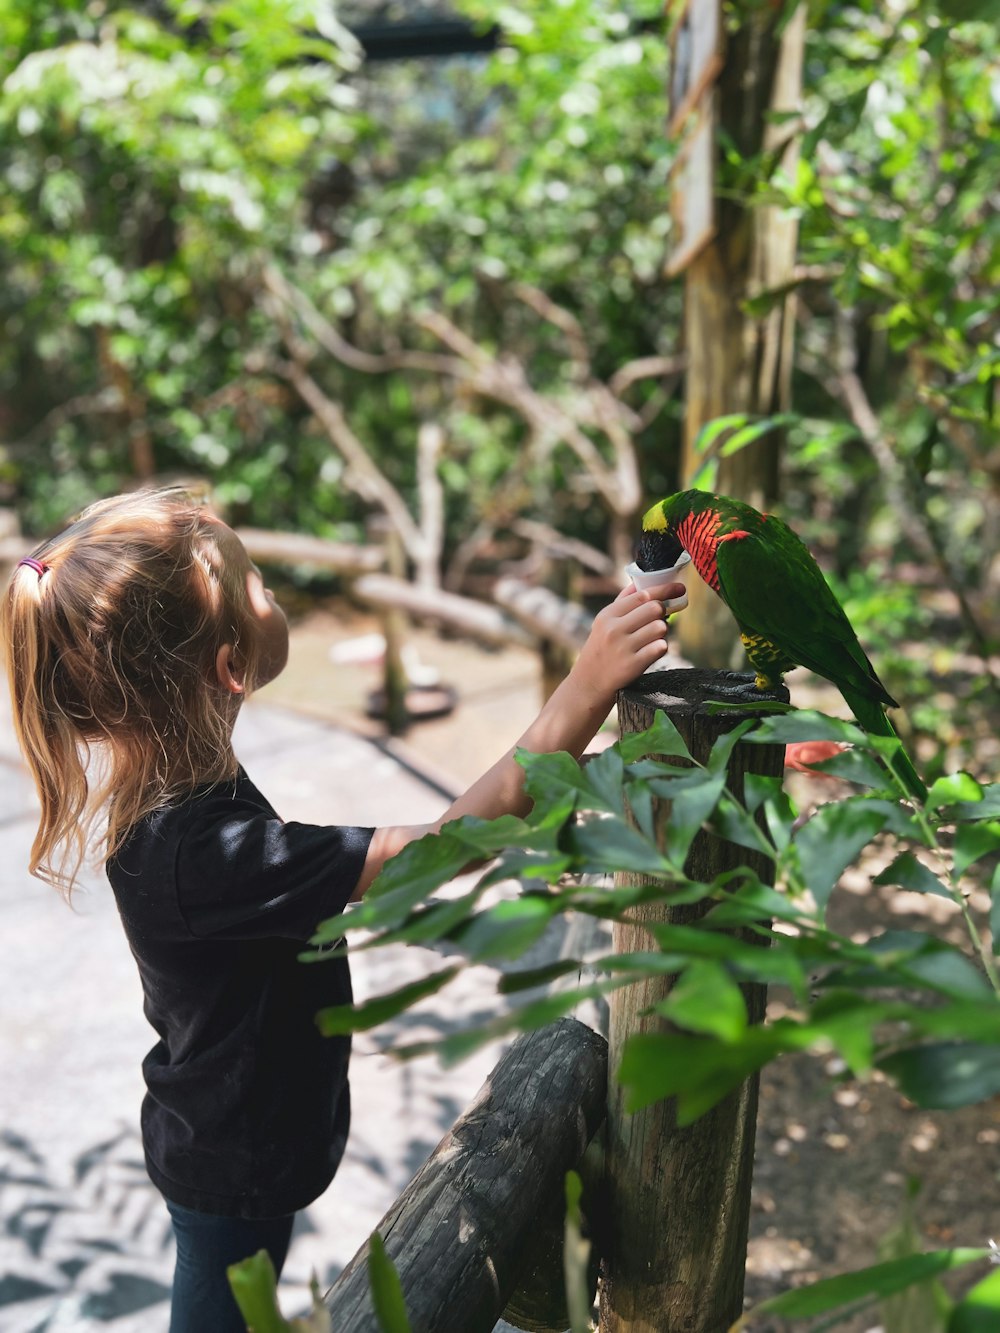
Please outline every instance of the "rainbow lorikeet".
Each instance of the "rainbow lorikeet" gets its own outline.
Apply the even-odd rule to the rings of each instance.
[[[861,726],[871,735],[896,737],[884,708],[898,706],[879,679],[840,604],[805,544],[782,520],[739,501],[700,490],[687,490],[668,497],[647,510],[635,559],[641,570],[663,569],[674,565],[685,549],[702,579],[716,592],[734,615],[759,689],[768,689],[779,683],[783,672],[802,665],[837,686]],[[887,762],[912,795],[922,799],[927,791],[902,746]]]

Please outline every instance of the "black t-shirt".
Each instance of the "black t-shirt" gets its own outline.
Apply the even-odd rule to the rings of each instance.
[[[350,1113],[347,1073],[350,1039],[321,1037],[314,1019],[318,1009],[351,1000],[350,974],[344,958],[305,963],[298,956],[319,922],[343,909],[358,881],[373,830],[283,822],[241,769],[236,781],[199,789],[185,802],[155,811],[135,825],[107,871],[143,985],[146,1016],[160,1038],[142,1064],[148,1090],[141,1113],[148,1174],[167,1199],[184,1207],[222,1216],[260,1218],[284,1215],[307,1205],[329,1185],[344,1152]]]

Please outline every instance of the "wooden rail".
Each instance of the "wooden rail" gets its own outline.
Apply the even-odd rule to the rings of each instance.
[[[515,1040],[496,1066],[471,1107],[461,1116],[376,1228],[398,1272],[413,1333],[490,1333],[505,1307],[531,1254],[535,1221],[550,1214],[552,1201],[563,1197],[565,1173],[580,1162],[606,1111],[607,1046],[601,1035],[568,1017]],[[335,1329],[359,1333],[380,1333],[371,1300],[366,1242],[324,1298]]]

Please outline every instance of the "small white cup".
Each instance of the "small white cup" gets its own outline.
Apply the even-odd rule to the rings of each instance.
[[[684,550],[674,566],[667,569],[647,571],[641,570],[634,561],[625,568],[625,576],[633,583],[637,590],[653,589],[677,581],[683,581],[681,577],[691,560],[690,554]],[[688,597],[686,591],[682,596],[664,601],[664,608],[667,613],[681,610],[688,605]]]

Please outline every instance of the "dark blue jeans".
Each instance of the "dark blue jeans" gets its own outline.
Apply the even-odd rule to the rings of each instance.
[[[168,1202],[177,1247],[169,1333],[246,1333],[246,1327],[232,1293],[226,1274],[227,1267],[265,1249],[271,1257],[276,1274],[280,1275],[290,1243],[294,1215],[258,1221],[214,1216],[193,1211]]]

